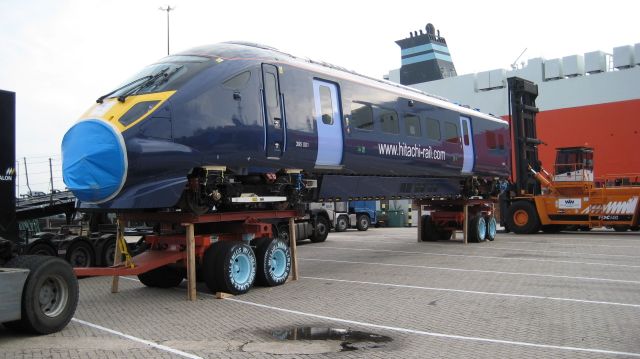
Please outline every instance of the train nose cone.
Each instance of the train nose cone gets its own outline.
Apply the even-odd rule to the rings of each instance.
[[[62,156],[63,178],[65,184],[79,200],[86,202],[100,203],[111,199],[118,194],[125,182],[127,171],[127,156],[123,137],[116,129],[106,122],[99,120],[88,120],[79,122],[69,129],[62,140]]]

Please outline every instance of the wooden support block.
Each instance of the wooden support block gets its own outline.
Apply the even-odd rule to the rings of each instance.
[[[216,299],[224,299],[233,297],[234,295],[229,293],[223,292],[216,292],[215,295]]]
[[[417,236],[417,242],[421,242],[422,236],[422,230],[423,232],[422,223],[422,206],[420,203],[417,207],[418,213],[418,217]]]
[[[114,264],[113,262],[114,267],[120,265],[122,261],[121,262],[122,254],[121,249],[118,241],[124,240],[124,224],[122,220],[118,217],[117,222],[117,229],[116,240],[115,238],[116,243],[114,257]],[[112,276],[112,282],[111,293],[118,293],[119,289],[119,276]]]
[[[296,227],[294,218],[289,218],[289,231],[290,245],[292,265],[292,280],[298,280],[298,270],[297,251],[296,240],[297,242],[296,235]]]
[[[195,258],[195,248],[194,223],[188,223],[184,224],[187,228],[186,232],[187,266],[187,284],[188,288],[187,295],[187,299],[191,301],[196,301],[196,281]]]

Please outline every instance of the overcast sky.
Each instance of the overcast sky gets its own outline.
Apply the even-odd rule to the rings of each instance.
[[[400,67],[400,48],[393,42],[408,36],[409,32],[423,29],[428,22],[432,22],[446,39],[458,74],[508,67],[524,49],[529,48],[521,60],[540,56],[548,59],[597,50],[612,52],[613,47],[640,42],[640,27],[637,22],[640,11],[640,1],[614,3],[585,1],[455,1],[348,1],[344,0],[288,1],[223,1],[171,0],[171,52],[176,52],[200,45],[233,40],[241,40],[267,44],[293,54],[336,64],[379,79],[390,70]],[[146,65],[166,55],[166,14],[157,9],[168,4],[154,0],[0,0],[0,89],[17,92],[17,157],[59,158],[61,139],[65,132],[100,95],[108,92]]]

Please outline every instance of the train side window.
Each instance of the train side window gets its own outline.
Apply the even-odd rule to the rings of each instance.
[[[248,82],[251,76],[251,72],[249,71],[245,71],[230,78],[223,82],[223,85],[228,88],[234,90],[240,90],[244,88]]]
[[[460,143],[458,128],[456,124],[448,122],[446,122],[445,125],[445,136],[446,142],[453,143]]]
[[[417,137],[421,137],[422,135],[421,127],[420,118],[415,115],[409,114],[408,114],[404,116],[405,128],[406,134],[410,136]]]
[[[426,130],[427,138],[431,140],[441,141],[440,124],[438,120],[427,118],[426,121]]]
[[[379,118],[381,125],[382,131],[386,133],[397,134],[400,132],[398,116],[395,111],[387,110],[381,110]]]
[[[331,90],[326,86],[319,86],[320,93],[321,107],[321,118],[323,123],[329,125],[333,125],[333,110],[331,94]]]
[[[266,72],[264,78],[265,82],[266,100],[267,106],[271,108],[278,108],[278,94],[275,75],[269,72]]]
[[[494,132],[490,131],[486,131],[485,134],[486,143],[488,148],[491,149],[497,149],[498,147],[496,140],[496,136]]]
[[[351,117],[350,122],[353,127],[360,130],[373,130],[374,126],[373,117],[373,112],[371,106],[354,102],[351,105]]]

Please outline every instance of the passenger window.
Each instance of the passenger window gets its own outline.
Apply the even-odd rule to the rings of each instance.
[[[268,107],[273,108],[277,108],[278,106],[277,84],[275,75],[271,73],[265,73],[265,91],[266,103]]]
[[[445,125],[445,138],[447,142],[452,143],[460,143],[460,141],[458,129],[457,125],[452,123],[446,122]]]
[[[395,111],[387,110],[382,110],[379,117],[381,125],[382,131],[388,133],[395,134],[399,134],[399,123],[397,114]]]
[[[233,90],[239,90],[244,88],[250,79],[251,73],[250,71],[245,71],[225,81],[223,84],[226,87]]]
[[[405,128],[406,134],[410,136],[418,137],[422,137],[420,118],[417,116],[410,114],[404,116]]]
[[[373,130],[374,125],[373,120],[373,112],[371,106],[363,104],[355,103],[351,103],[351,117],[350,122],[353,127],[360,130]]]
[[[321,116],[323,124],[332,125],[333,123],[333,108],[332,103],[331,92],[329,88],[325,86],[319,86],[320,93],[321,105]]]
[[[496,140],[496,136],[494,132],[488,131],[484,133],[486,134],[485,135],[487,146],[490,149],[496,149],[498,148]]]
[[[441,141],[440,125],[439,121],[432,119],[427,118],[426,121],[426,126],[427,138],[431,140]]]
[[[464,145],[467,146],[469,145],[469,129],[468,124],[466,121],[462,121],[462,125],[463,141]]]

